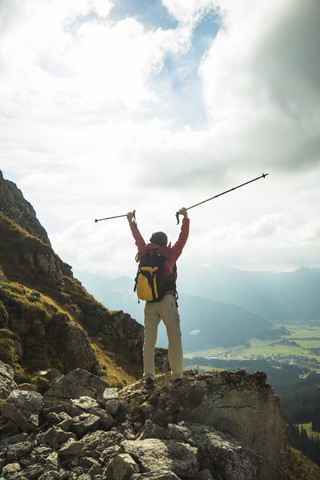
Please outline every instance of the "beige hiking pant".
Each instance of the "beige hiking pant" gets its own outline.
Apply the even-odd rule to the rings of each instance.
[[[167,330],[168,342],[168,357],[173,379],[182,377],[183,369],[183,356],[181,338],[180,320],[176,300],[174,295],[165,295],[161,301],[157,302],[146,302],[144,312],[144,345],[143,349],[144,367],[144,376],[154,378],[155,374],[154,349],[156,345],[158,326],[162,319]]]

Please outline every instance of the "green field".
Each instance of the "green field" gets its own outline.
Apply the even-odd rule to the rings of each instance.
[[[310,422],[311,423],[300,424],[296,425],[299,427],[300,430],[301,425],[306,431],[309,438],[315,438],[320,439],[320,433],[318,432],[312,431],[312,423]]]
[[[220,347],[186,354],[185,357],[190,358],[197,356],[201,357],[214,357],[225,360],[251,360],[265,358],[276,360],[280,362],[295,364],[300,367],[305,367],[315,371],[320,371],[320,322],[313,325],[291,324],[282,324],[274,325],[275,328],[285,327],[290,333],[290,335],[285,335],[276,340],[267,340],[251,339],[248,345],[225,348]]]

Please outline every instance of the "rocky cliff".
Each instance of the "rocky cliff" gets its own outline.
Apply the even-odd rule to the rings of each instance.
[[[50,241],[48,237],[47,233],[38,220],[34,209],[30,203],[25,199],[22,193],[13,182],[4,179],[1,170],[0,173],[0,211],[5,215],[11,219],[18,225],[24,229],[30,234],[40,239],[45,243],[50,245]]]
[[[37,371],[53,367],[64,373],[79,367],[107,377],[108,381],[116,385],[128,383],[139,377],[142,369],[141,358],[143,334],[143,327],[128,315],[121,312],[111,312],[92,297],[73,276],[71,267],[62,261],[51,247],[46,233],[37,220],[35,212],[15,184],[6,180],[0,174],[0,359],[14,368],[16,378],[20,383],[26,380],[41,383],[45,386],[45,382],[37,375]]]
[[[286,424],[280,408],[278,399],[265,381],[265,375],[260,373],[249,375],[242,371],[205,373],[186,372],[180,385],[173,385],[168,374],[158,375],[155,390],[148,391],[141,380],[119,391],[110,387],[100,378],[80,368],[59,378],[44,395],[32,391],[18,390],[12,378],[9,386],[10,371],[3,366],[3,374],[7,391],[12,389],[11,393],[1,406],[0,429],[0,467],[6,480],[39,479],[123,480],[127,479],[180,480],[285,480],[290,463],[290,451],[286,431]]]

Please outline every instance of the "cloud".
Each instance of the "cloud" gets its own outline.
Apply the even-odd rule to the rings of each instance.
[[[202,78],[207,112],[214,127],[219,123],[225,138],[228,134],[241,155],[237,157],[241,163],[249,161],[259,163],[268,156],[275,168],[286,170],[307,168],[319,163],[319,94],[316,86],[319,82],[319,66],[317,49],[320,39],[320,33],[316,25],[320,12],[320,4],[313,0],[309,0],[303,5],[297,1],[282,0],[278,2],[259,3],[243,2],[237,7],[234,2],[220,2],[225,28],[220,31],[202,62],[200,72]]]
[[[136,208],[140,228],[146,236],[156,229],[164,229],[174,242],[180,229],[175,224],[175,212],[183,205],[187,207],[264,173],[271,173],[268,178],[189,212],[192,224],[190,241],[183,255],[189,264],[222,262],[235,265],[289,264],[316,263],[319,253],[319,230],[316,208],[320,199],[319,130],[319,64],[317,60],[319,1],[275,0],[260,2],[231,0],[181,1],[163,0],[163,6],[175,20],[163,27],[135,14],[134,0],[130,4],[130,15],[112,16],[114,7],[111,1],[76,0],[68,1],[13,0],[0,3],[2,28],[0,36],[1,54],[0,123],[1,167],[6,178],[15,181],[35,208],[62,258],[80,269],[128,272],[127,261],[135,255],[126,223],[94,224],[94,218],[122,214]],[[201,49],[196,41],[201,35]]]
[[[189,335],[193,336],[197,336],[200,332],[200,330],[198,329],[194,330],[193,330],[189,332]]]
[[[217,11],[217,6],[215,0],[189,0],[187,3],[183,0],[162,0],[163,5],[167,8],[170,14],[183,24],[188,24],[194,27],[200,20],[203,15],[208,14],[209,10]]]

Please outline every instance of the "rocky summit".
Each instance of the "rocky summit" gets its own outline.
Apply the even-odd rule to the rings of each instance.
[[[50,241],[48,237],[47,233],[38,220],[33,206],[25,199],[22,193],[13,182],[4,179],[1,170],[0,173],[0,211],[12,220],[18,225],[23,228],[32,235],[39,238],[46,244],[50,245]]]
[[[10,375],[10,369],[2,365],[0,377],[8,396],[1,406],[0,429],[0,465],[3,480],[54,480],[58,479],[83,480],[138,480],[142,479],[163,480],[285,480],[290,461],[290,451],[287,436],[287,426],[277,400],[263,373],[246,374],[243,370],[199,374],[195,371],[186,372],[180,384],[172,384],[169,374],[157,375],[154,389],[146,389],[144,381],[140,380],[121,390],[109,387],[100,377],[79,368],[58,378],[44,395],[32,390],[26,385],[18,389]]]

